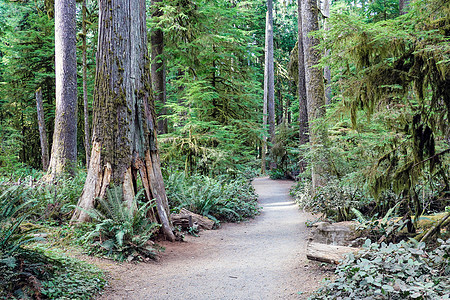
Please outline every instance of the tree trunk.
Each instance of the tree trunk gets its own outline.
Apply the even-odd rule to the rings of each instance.
[[[400,15],[406,14],[407,12],[407,7],[409,6],[409,2],[411,1],[408,0],[400,0],[399,3],[399,11]]]
[[[87,12],[86,4],[86,0],[83,0],[82,7],[82,65],[83,87],[83,96],[84,118],[84,133],[85,131],[84,139],[86,158],[86,167],[89,168],[90,156],[90,133],[89,118],[88,107],[87,84],[87,52],[86,37],[87,33],[86,24],[86,10]]]
[[[320,52],[314,48],[319,42],[317,38],[308,36],[310,33],[319,29],[318,20],[318,9],[316,0],[306,0],[302,2],[301,12],[302,16],[302,33],[304,54],[305,74],[305,81],[307,100],[307,105],[309,129],[309,135],[311,146],[314,152],[318,152],[319,145],[323,145],[326,138],[326,132],[325,128],[320,127],[314,122],[325,115],[325,103],[324,86],[322,70],[314,67],[320,60]],[[313,191],[318,187],[324,185],[324,169],[322,164],[325,163],[318,158],[312,166],[312,179]]]
[[[266,16],[265,37],[265,48],[264,52],[265,52],[264,75],[264,83],[263,116],[263,128],[262,153],[261,157],[262,159],[261,173],[264,174],[266,173],[266,162],[267,142],[268,108],[268,64],[269,66],[268,59],[268,36],[269,18],[269,14],[267,10]]]
[[[330,104],[331,102],[332,95],[331,90],[331,71],[329,66],[325,66],[324,68],[325,90],[325,97],[326,105]],[[325,30],[329,30],[327,18],[328,20],[330,13],[330,0],[323,0],[322,5],[322,12],[324,16],[323,22],[324,28]],[[331,50],[327,49],[326,48],[324,56],[329,56]]]
[[[266,85],[267,93],[267,106],[269,129],[270,142],[273,146],[275,143],[275,111],[274,78],[274,61],[273,57],[274,53],[273,40],[273,0],[267,0],[266,39],[266,46],[267,50],[266,55],[267,81]],[[271,170],[276,168],[276,164],[272,158],[270,165]]]
[[[137,190],[138,174],[140,178],[148,201],[155,201],[159,220],[153,219],[161,223],[163,232],[168,240],[175,241],[169,216],[168,204],[161,172],[157,143],[153,101],[151,88],[150,63],[148,59],[145,0],[99,0],[99,30],[96,75],[94,97],[93,144],[89,169],[83,192],[77,205],[83,209],[77,209],[72,217],[72,222],[80,222],[89,220],[85,211],[94,208],[95,197],[104,197],[106,190],[111,183],[123,189],[123,200],[127,203],[131,203]]]
[[[36,92],[37,115],[38,119],[38,125],[39,129],[40,139],[42,158],[42,166],[44,171],[47,171],[49,163],[49,155],[47,135],[45,123],[45,119],[44,115],[43,104],[42,89],[38,88]]]
[[[151,67],[151,72],[152,86],[154,91],[155,99],[155,103],[160,104],[162,108],[160,114],[158,121],[158,133],[164,134],[168,132],[167,123],[167,119],[163,118],[167,113],[167,110],[165,106],[166,100],[166,96],[165,65],[163,56],[164,42],[164,37],[162,29],[152,29],[151,34],[151,47],[152,52],[151,56],[152,60]],[[152,10],[152,18],[158,18],[162,16],[162,11],[158,7],[159,3],[163,0],[151,0]]]
[[[56,100],[55,123],[52,148],[47,179],[52,181],[66,172],[74,176],[76,170],[77,148],[77,83],[76,44],[76,5],[75,0],[57,0],[55,3],[55,65],[56,87]]]
[[[299,102],[299,145],[301,146],[306,144],[309,142],[308,125],[307,97],[306,94],[305,71],[304,51],[303,42],[302,17],[302,9],[301,0],[297,0],[298,6],[298,86],[297,90]],[[299,165],[299,170],[302,174],[306,169],[306,163],[304,160],[304,156],[300,150]]]

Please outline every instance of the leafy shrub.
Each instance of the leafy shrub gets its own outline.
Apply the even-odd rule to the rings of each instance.
[[[426,251],[424,243],[412,243],[402,242],[398,244],[383,244],[372,243],[368,239],[364,245],[365,249],[355,255],[349,254],[336,269],[337,278],[333,281],[327,281],[325,286],[318,290],[310,299],[450,299],[448,292],[450,288],[450,239],[445,242],[440,240],[441,245],[433,251]]]
[[[294,197],[301,208],[316,213],[322,214],[327,218],[337,221],[343,221],[352,220],[354,216],[350,208],[358,208],[373,200],[364,194],[360,189],[354,186],[341,184],[337,181],[330,181],[325,187],[318,188],[314,196],[312,196],[310,184],[302,180],[295,189],[294,193]]]
[[[285,177],[285,172],[281,169],[274,169],[269,171],[269,175],[270,179],[276,180],[279,179],[284,179]]]
[[[99,200],[100,208],[88,212],[91,217],[98,222],[94,230],[87,234],[86,239],[93,242],[90,252],[92,254],[104,254],[117,260],[124,261],[140,260],[149,257],[154,257],[156,254],[156,249],[150,239],[159,228],[159,224],[150,221],[147,215],[152,208],[151,202],[146,203],[137,208],[137,200],[140,196],[143,190],[136,195],[129,207],[123,200],[122,188],[118,187],[113,187],[107,191],[107,197]]]
[[[169,199],[170,207],[175,211],[179,211],[182,207],[210,218],[217,223],[220,221],[237,222],[247,218],[253,217],[260,212],[256,201],[257,197],[252,186],[247,179],[241,177],[235,179],[223,176],[214,178],[201,175],[195,175],[187,178],[183,173],[172,173],[165,181],[167,194]]]

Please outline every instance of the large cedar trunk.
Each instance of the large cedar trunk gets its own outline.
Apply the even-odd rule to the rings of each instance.
[[[305,81],[305,75],[304,52],[303,42],[302,25],[302,17],[301,0],[298,0],[298,66],[298,90],[297,88],[299,103],[299,145],[304,145],[309,142],[308,127],[308,120],[307,101]],[[300,154],[299,163],[300,172],[303,173],[306,169],[306,162],[305,162],[302,154]]]
[[[307,100],[307,105],[309,128],[309,137],[312,147],[317,149],[320,144],[324,144],[326,137],[326,132],[325,128],[321,128],[313,122],[325,115],[325,100],[323,76],[322,69],[313,67],[319,63],[321,54],[319,50],[315,48],[319,43],[317,37],[310,37],[308,34],[319,29],[318,20],[318,8],[316,0],[306,0],[302,2],[302,33],[304,54],[305,74],[305,81]],[[324,171],[321,165],[322,162],[312,165],[312,177],[313,191],[316,187],[324,185]]]
[[[148,200],[156,202],[157,214],[153,219],[160,222],[165,235],[171,242],[175,239],[169,217],[168,203],[161,173],[157,144],[153,102],[151,90],[150,67],[147,48],[146,15],[145,0],[99,0],[99,31],[96,76],[94,97],[93,142],[89,169],[83,192],[78,204],[83,210],[77,209],[72,218],[73,222],[88,221],[88,216],[85,211],[94,207],[95,197],[105,197],[105,191],[111,183],[122,188],[125,203],[131,203],[137,191],[137,176],[140,176]]]
[[[57,0],[55,3],[55,65],[56,87],[56,100],[55,123],[52,148],[47,180],[53,180],[66,172],[73,174],[75,173],[77,154],[77,84],[76,45],[76,9],[75,0]]]
[[[152,60],[151,67],[151,72],[152,86],[154,91],[155,99],[155,103],[161,104],[162,108],[160,112],[161,116],[158,121],[158,133],[167,133],[167,119],[161,117],[165,115],[167,111],[165,107],[166,99],[165,65],[163,56],[164,42],[164,37],[162,29],[152,29],[151,36],[151,47],[152,52],[151,56]],[[157,7],[162,0],[152,0],[151,2],[153,11],[152,14],[152,18],[157,18],[163,15],[162,14],[161,10]]]

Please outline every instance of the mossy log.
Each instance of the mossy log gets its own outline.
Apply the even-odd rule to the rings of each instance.
[[[200,229],[209,230],[213,229],[214,225],[215,225],[214,221],[213,221],[208,218],[198,214],[196,214],[188,210],[183,208],[178,214],[172,214],[171,219],[174,226],[181,226],[181,228],[186,230],[190,228],[196,228]]]

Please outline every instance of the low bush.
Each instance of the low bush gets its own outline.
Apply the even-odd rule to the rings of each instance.
[[[257,197],[251,184],[247,179],[242,177],[234,178],[219,176],[214,178],[202,175],[195,175],[187,178],[183,173],[172,173],[165,181],[167,194],[169,199],[169,204],[173,211],[178,212],[181,208],[185,208],[191,211],[208,217],[218,223],[221,221],[232,222],[238,222],[244,219],[253,217],[259,213],[259,208],[257,202]]]
[[[424,243],[410,242],[401,242],[397,244],[373,243],[367,240],[362,251],[355,255],[349,254],[336,269],[336,277],[334,281],[328,280],[325,285],[314,294],[310,299],[395,299],[449,299],[450,281],[450,239],[446,241],[439,240],[440,246],[433,251],[426,251]]]
[[[329,181],[326,186],[318,188],[314,196],[312,195],[311,188],[309,181],[300,181],[294,189],[292,193],[296,201],[300,207],[313,213],[321,214],[327,218],[336,221],[346,221],[351,220],[355,217],[350,208],[359,208],[373,200],[373,199],[364,194],[360,189],[354,186],[344,185],[335,180],[336,181]]]
[[[269,175],[270,179],[276,180],[279,179],[285,179],[285,172],[281,169],[274,169],[269,171]]]

